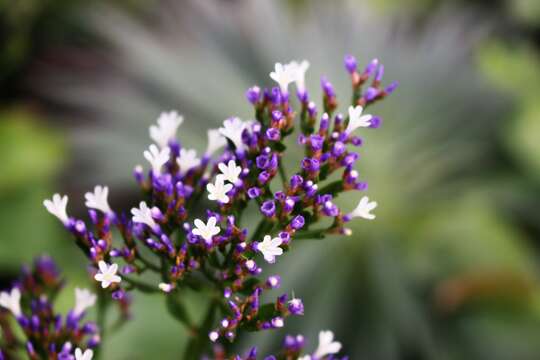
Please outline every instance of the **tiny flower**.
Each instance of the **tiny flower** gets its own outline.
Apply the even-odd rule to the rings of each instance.
[[[160,148],[164,148],[167,147],[170,141],[175,139],[178,127],[183,123],[183,117],[179,115],[176,111],[171,111],[169,112],[162,112],[159,117],[157,121],[158,125],[153,125],[149,127],[150,138],[157,143]]]
[[[223,127],[219,128],[220,133],[225,137],[232,141],[235,146],[237,150],[242,150],[244,146],[242,140],[242,134],[244,130],[247,126],[247,124],[237,117],[226,119],[223,123]]]
[[[94,192],[87,192],[85,195],[86,202],[85,204],[88,208],[95,209],[99,210],[106,214],[109,213],[113,213],[108,203],[108,192],[109,190],[107,186],[102,187],[98,185],[94,187]]]
[[[75,360],[91,360],[93,357],[93,350],[89,349],[87,349],[83,352],[80,348],[76,348],[75,353]]]
[[[15,287],[9,292],[4,292],[6,291],[0,293],[0,306],[5,308],[9,310],[17,317],[23,316],[21,311],[20,302],[21,294],[19,289]]]
[[[118,269],[118,265],[114,263],[110,265],[103,261],[99,261],[98,265],[99,267],[99,271],[94,277],[95,280],[101,283],[102,288],[106,288],[112,283],[120,283],[121,281],[120,276],[116,275]]]
[[[293,61],[288,65],[293,75],[296,86],[299,93],[305,93],[305,74],[311,64],[307,60],[303,60],[303,61],[299,63],[295,61]]]
[[[296,315],[303,315],[304,313],[304,306],[302,300],[297,298],[292,298],[288,303],[288,309],[291,314]]]
[[[131,212],[133,216],[132,219],[134,223],[143,223],[147,225],[152,228],[156,226],[156,222],[154,220],[152,216],[152,212],[151,210],[143,200],[139,205],[139,208],[133,208],[132,207]]]
[[[173,287],[173,285],[168,283],[163,283],[163,282],[158,285],[159,289],[166,293],[170,293],[172,291]]]
[[[241,173],[242,169],[240,166],[237,166],[234,160],[230,160],[227,165],[225,163],[221,163],[217,166],[223,175],[224,179],[228,181],[233,184],[234,184],[238,181],[240,173]]]
[[[257,244],[257,250],[263,254],[265,260],[270,263],[275,263],[275,257],[283,254],[283,250],[279,247],[282,243],[282,239],[279,237],[273,238],[269,235],[266,235],[263,240],[263,241]]]
[[[218,332],[214,331],[213,331],[209,333],[209,338],[212,342],[216,342],[218,340],[219,336]]]
[[[77,317],[81,315],[88,308],[94,305],[96,300],[96,295],[92,293],[86,289],[75,288],[75,304],[73,312],[74,316]]]
[[[290,65],[284,65],[280,63],[275,63],[275,70],[269,74],[270,78],[278,83],[280,87],[282,94],[288,94],[288,85],[296,80],[294,70]]]
[[[360,127],[369,127],[371,123],[372,115],[362,115],[363,110],[362,106],[358,106],[354,107],[350,106],[348,110],[349,114],[349,122],[347,127],[345,131],[348,134],[352,133],[355,130]]]
[[[368,196],[363,196],[365,197],[362,197],[356,208],[347,216],[351,218],[358,217],[360,217],[369,220],[373,220],[376,216],[373,214],[371,214],[371,211],[377,207],[377,202],[374,201],[370,202]]]
[[[186,149],[182,148],[180,151],[179,158],[176,160],[180,168],[180,173],[183,174],[187,173],[191,169],[200,165],[201,161],[197,156],[196,150],[192,149]]]
[[[155,144],[151,144],[148,150],[144,151],[143,155],[150,163],[155,174],[160,174],[162,166],[166,164],[169,159],[170,155],[170,148],[166,147],[160,150],[158,148]]]
[[[216,226],[217,219],[214,217],[210,217],[206,224],[199,219],[194,219],[194,224],[196,228],[192,230],[192,234],[202,237],[206,241],[210,241],[214,235],[216,235],[220,232],[220,228]]]
[[[297,359],[299,360],[312,360],[311,356],[309,355],[304,355],[306,356],[302,356]]]
[[[224,179],[222,175],[218,175],[214,184],[211,183],[207,184],[207,191],[209,192],[208,199],[214,201],[219,201],[222,203],[229,203],[229,198],[226,194],[233,188],[233,184],[225,184]]]
[[[59,219],[65,224],[67,224],[69,220],[66,210],[67,205],[68,201],[68,195],[61,196],[58,194],[54,194],[51,201],[48,199],[44,200],[43,204],[46,208],[48,212],[55,216]]]
[[[207,148],[205,152],[205,155],[210,156],[216,151],[225,146],[227,142],[225,138],[221,133],[219,129],[209,129],[207,132],[208,139],[208,143]]]
[[[319,343],[317,348],[313,355],[314,358],[319,359],[323,358],[324,356],[338,353],[341,349],[341,343],[334,341],[334,335],[332,331],[321,331],[319,334]]]

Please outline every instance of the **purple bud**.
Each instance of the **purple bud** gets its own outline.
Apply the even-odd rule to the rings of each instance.
[[[271,117],[273,121],[278,121],[282,119],[283,117],[283,116],[282,112],[278,110],[275,110],[271,112]]]
[[[368,87],[363,95],[367,101],[370,101],[374,100],[379,93],[379,90],[373,87]]]
[[[275,128],[270,128],[266,130],[266,138],[270,141],[276,141],[280,140],[281,136],[280,130]]]
[[[304,313],[304,306],[302,300],[297,298],[292,298],[288,303],[288,309],[291,314],[296,315],[303,315]]]
[[[282,317],[276,317],[272,319],[271,322],[273,328],[282,328],[284,326],[284,322]]]
[[[317,113],[317,108],[315,103],[313,102],[309,102],[307,107],[308,115],[311,117],[315,117]]]
[[[395,91],[396,88],[398,87],[399,83],[398,81],[393,81],[385,90],[385,92],[388,94],[390,94]]]
[[[322,77],[321,80],[321,86],[323,90],[326,97],[333,97],[335,96],[335,92],[333,88],[333,86],[328,80],[326,77]]]
[[[270,178],[270,174],[266,171],[262,171],[258,176],[258,179],[259,183],[263,185],[267,183],[268,182]]]
[[[259,197],[261,194],[261,190],[257,187],[252,187],[248,189],[247,193],[249,198],[252,199]]]
[[[349,54],[344,57],[344,64],[347,71],[351,74],[355,72],[357,68],[357,62],[355,57]]]
[[[321,118],[320,125],[320,131],[325,131],[328,129],[330,120],[329,115],[326,113],[324,113]]]
[[[382,120],[379,116],[373,116],[370,121],[370,123],[369,127],[372,128],[379,128],[381,126]]]
[[[367,65],[364,71],[364,75],[371,76],[372,73],[374,72],[378,65],[378,59],[375,58]]]
[[[257,103],[260,97],[261,89],[257,86],[253,86],[246,91],[246,97],[249,102],[254,105]]]
[[[123,299],[125,294],[124,290],[120,289],[115,291],[112,293],[112,298],[115,300],[119,300]]]
[[[376,82],[380,82],[382,79],[384,75],[384,65],[381,64],[378,68],[375,75],[375,80]]]
[[[284,231],[282,232],[280,232],[278,236],[282,239],[282,244],[285,245],[289,244],[291,238],[289,233]]]
[[[349,166],[353,165],[356,160],[357,160],[359,156],[357,153],[352,152],[345,156],[341,163],[344,166]]]
[[[324,138],[320,135],[316,134],[310,136],[310,142],[312,150],[317,151],[321,150],[323,146],[324,142]]]
[[[281,279],[279,275],[273,275],[267,278],[266,284],[271,288],[274,289],[279,287],[281,283]]]
[[[305,224],[305,220],[303,216],[302,215],[298,215],[291,221],[291,225],[293,229],[297,230],[302,228]]]
[[[358,147],[359,146],[361,146],[363,142],[362,138],[361,138],[357,136],[352,136],[350,139],[351,144]],[[374,119],[375,118],[374,116],[371,120],[370,128],[373,125]]]
[[[291,177],[290,184],[291,188],[295,189],[299,186],[302,185],[304,180],[303,179],[301,175],[296,174]]]
[[[320,168],[320,164],[319,159],[306,157],[306,158],[303,159],[302,164],[302,168],[307,171],[310,172],[315,172],[319,170]]]
[[[336,156],[334,157],[338,157],[340,156],[346,151],[346,147],[345,144],[339,141],[335,143],[332,148],[332,155]]]
[[[275,204],[273,200],[267,200],[261,205],[260,209],[263,214],[268,217],[270,217],[274,216],[276,208]]]

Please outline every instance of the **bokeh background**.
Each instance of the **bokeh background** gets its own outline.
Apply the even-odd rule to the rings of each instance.
[[[206,129],[235,114],[248,119],[251,111],[242,94],[252,84],[270,85],[268,74],[274,62],[306,58],[312,63],[306,84],[315,99],[321,94],[317,84],[321,75],[329,76],[342,100],[349,97],[349,80],[341,64],[344,53],[355,54],[362,64],[377,56],[386,66],[388,81],[398,79],[402,86],[389,99],[371,110],[384,118],[384,127],[367,135],[358,170],[370,185],[368,195],[379,202],[376,222],[354,222],[354,237],[301,242],[273,268],[284,277],[283,287],[305,300],[306,316],[290,320],[286,330],[254,335],[238,346],[245,350],[253,342],[268,352],[287,333],[302,332],[314,340],[319,329],[332,329],[352,359],[532,359],[540,359],[540,0],[443,1],[439,0],[290,1],[248,0],[169,1],[159,0],[9,0],[0,2],[0,285],[6,286],[22,265],[43,252],[52,255],[65,270],[68,289],[89,284],[84,258],[55,219],[44,211],[42,200],[57,191],[70,194],[69,212],[83,216],[83,194],[97,184],[110,185],[112,206],[126,210],[137,202],[138,194],[130,173],[134,165],[143,162],[142,152],[149,143],[148,128],[162,110],[177,109],[187,118],[179,132],[183,143],[203,151]],[[133,322],[106,340],[104,359],[177,359],[186,338],[182,328],[167,317],[161,296],[140,295],[134,299]],[[70,290],[58,301],[65,310],[73,303]],[[351,209],[357,199],[340,199],[344,208]],[[195,314],[200,310],[194,297],[190,308]],[[298,160],[292,155],[288,166],[296,166]]]

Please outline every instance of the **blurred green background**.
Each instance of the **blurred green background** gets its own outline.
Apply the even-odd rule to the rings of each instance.
[[[111,186],[111,204],[118,209],[128,209],[138,198],[130,173],[134,165],[143,162],[142,152],[149,142],[147,129],[161,110],[178,109],[186,118],[179,135],[184,144],[203,150],[205,129],[232,115],[250,118],[250,109],[242,95],[251,84],[271,85],[268,73],[274,62],[306,58],[312,63],[306,83],[315,100],[320,95],[319,76],[328,75],[345,107],[350,83],[341,63],[344,53],[354,53],[362,64],[377,56],[387,67],[387,82],[397,78],[402,85],[391,98],[371,110],[385,119],[382,128],[367,135],[358,171],[371,184],[367,194],[379,202],[376,222],[354,222],[354,237],[301,242],[271,270],[283,275],[283,289],[292,290],[306,302],[306,316],[289,321],[286,330],[252,336],[239,346],[240,350],[255,342],[265,352],[276,346],[285,333],[303,332],[315,341],[318,329],[332,329],[352,359],[540,359],[540,2],[536,0],[460,1],[425,0],[287,1],[257,0],[162,1],[0,0],[0,205],[0,280],[3,288],[17,272],[20,265],[41,253],[49,253],[65,268],[70,288],[90,283],[85,274],[85,260],[57,222],[42,209],[42,199],[57,191],[70,194],[69,212],[83,216],[83,194],[97,183]],[[135,296],[132,323],[105,341],[105,359],[151,359],[159,352],[163,359],[177,358],[185,337],[181,327],[168,318],[160,296]],[[70,290],[59,301],[64,310],[73,302]],[[344,209],[351,209],[357,199],[339,199]],[[291,155],[288,166],[295,167],[299,160]],[[200,310],[195,299],[191,307],[194,314]]]

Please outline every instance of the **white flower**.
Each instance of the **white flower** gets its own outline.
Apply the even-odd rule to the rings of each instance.
[[[61,196],[58,194],[54,194],[51,201],[48,199],[44,200],[43,204],[46,208],[48,212],[52,214],[62,221],[65,225],[69,220],[66,210],[67,205],[68,201],[68,195]]]
[[[288,85],[296,80],[295,77],[295,69],[288,64],[284,65],[280,63],[275,63],[275,70],[269,74],[270,78],[278,83],[283,94],[288,94]]]
[[[208,143],[207,148],[205,152],[205,155],[210,156],[216,151],[227,144],[225,137],[222,135],[219,129],[209,129],[207,132],[208,139]]]
[[[348,134],[352,133],[355,130],[360,127],[369,127],[371,123],[372,115],[362,115],[363,110],[363,106],[358,106],[354,107],[350,106],[348,110],[349,114],[349,122],[347,127],[345,131]]]
[[[319,343],[317,348],[313,355],[314,358],[318,359],[322,358],[327,355],[334,354],[338,353],[340,351],[342,346],[340,342],[334,341],[334,335],[332,331],[320,331],[319,336]]]
[[[263,241],[257,244],[257,250],[263,254],[265,260],[270,263],[275,263],[275,257],[283,254],[283,249],[279,247],[282,243],[283,240],[279,237],[273,238],[269,235],[266,235],[263,240]]]
[[[143,155],[150,163],[155,174],[161,174],[161,169],[164,164],[169,160],[170,154],[170,149],[167,147],[160,150],[158,148],[155,144],[151,144],[148,150],[144,151]]]
[[[306,356],[302,356],[297,359],[298,360],[310,360],[312,359],[310,355],[304,355]]]
[[[209,200],[218,201],[225,203],[229,203],[229,198],[226,194],[233,188],[233,184],[225,184],[224,181],[223,175],[218,175],[214,184],[211,183],[207,184],[207,191],[209,192],[208,197]]]
[[[173,285],[169,283],[163,283],[163,282],[158,285],[159,289],[166,293],[168,293],[172,291],[173,287]]]
[[[104,187],[98,185],[94,187],[94,192],[88,192],[84,195],[86,200],[85,205],[89,208],[96,209],[101,211],[106,214],[109,213],[113,213],[108,203],[108,192],[109,190],[107,186],[102,186]]]
[[[362,197],[357,206],[352,212],[348,214],[351,218],[358,217],[360,217],[366,219],[371,220],[375,219],[375,215],[370,213],[371,211],[377,207],[377,202],[374,201],[370,202],[368,196],[363,196],[365,197]]]
[[[245,147],[242,141],[242,134],[244,130],[247,126],[247,124],[237,117],[227,119],[223,121],[223,127],[220,127],[219,130],[222,135],[227,138],[233,142],[237,150],[241,150]]]
[[[182,148],[180,151],[179,157],[177,158],[177,162],[180,168],[180,173],[183,174],[187,173],[191,169],[195,167],[200,165],[201,161],[197,156],[196,150],[192,149],[186,149]]]
[[[305,74],[311,64],[307,60],[303,60],[303,61],[299,63],[295,61],[293,61],[287,65],[289,67],[293,77],[296,84],[297,90],[301,93],[305,93]]]
[[[0,306],[5,308],[11,311],[16,317],[20,317],[22,314],[20,303],[21,294],[19,289],[15,287],[9,292],[4,292],[6,291],[0,293]]]
[[[242,169],[240,166],[237,166],[234,160],[230,160],[227,165],[224,163],[217,164],[219,169],[223,175],[224,179],[228,181],[233,184],[235,184],[237,180],[238,181],[240,173],[241,173]]]
[[[139,208],[133,208],[132,207],[131,212],[133,216],[132,218],[133,222],[138,223],[143,223],[147,225],[152,228],[156,226],[156,222],[154,220],[152,216],[151,210],[143,200],[139,205]]]
[[[87,349],[83,352],[80,348],[76,348],[75,353],[75,360],[91,360],[93,357],[93,350],[89,349]]]
[[[158,125],[154,125],[150,126],[149,130],[150,138],[156,142],[160,148],[164,148],[168,146],[169,142],[170,141],[175,139],[178,127],[183,123],[183,117],[179,115],[176,111],[171,111],[169,112],[162,112],[159,117],[157,121]]]
[[[75,304],[74,308],[73,313],[76,317],[80,316],[86,309],[94,305],[96,300],[96,295],[86,289],[75,288]]]
[[[210,217],[207,222],[207,224],[203,224],[205,223],[199,219],[194,219],[194,224],[196,228],[192,230],[192,234],[202,237],[206,241],[210,241],[214,235],[216,235],[220,232],[220,228],[216,226],[217,220],[215,217]]]
[[[99,271],[94,277],[95,280],[101,283],[102,288],[106,288],[112,283],[121,283],[121,277],[116,274],[118,270],[118,265],[114,263],[110,265],[103,261],[98,262]]]

